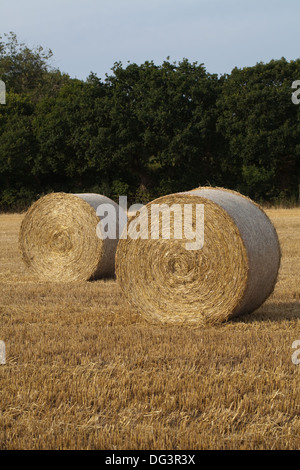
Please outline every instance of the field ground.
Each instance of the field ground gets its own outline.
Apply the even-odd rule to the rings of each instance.
[[[38,283],[28,275],[21,261],[17,246],[18,232],[23,215],[0,215],[0,339],[6,343],[6,365],[0,365],[0,449],[105,449],[109,450],[136,449],[164,450],[229,449],[300,449],[300,408],[299,391],[300,365],[292,363],[292,343],[300,338],[300,209],[270,209],[266,210],[277,229],[281,244],[283,257],[278,281],[274,293],[262,307],[251,315],[235,319],[223,325],[199,329],[151,326],[125,304],[115,280],[66,284]]]

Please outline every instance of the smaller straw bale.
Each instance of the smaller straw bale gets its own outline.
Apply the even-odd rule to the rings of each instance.
[[[127,219],[126,215],[116,203],[103,195],[93,194],[69,194],[61,192],[48,194],[35,202],[28,210],[22,222],[19,234],[19,246],[23,260],[28,269],[40,280],[59,281],[74,281],[95,279],[115,276],[115,256],[119,235],[123,229]],[[116,235],[114,239],[105,237],[106,228],[97,214],[97,209],[103,204],[107,204],[115,210],[116,218]]]

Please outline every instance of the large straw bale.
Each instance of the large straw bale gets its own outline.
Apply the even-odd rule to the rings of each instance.
[[[254,202],[238,193],[220,188],[203,187],[187,192],[168,195],[157,199],[146,206],[147,211],[142,211],[136,215],[141,230],[139,238],[133,239],[129,236],[119,241],[116,256],[116,276],[126,299],[148,320],[174,324],[182,323],[194,325],[200,325],[223,322],[236,315],[254,312],[270,295],[276,283],[280,263],[281,253],[277,234],[273,225],[263,210]],[[174,219],[170,239],[163,239],[163,229],[161,217],[159,239],[150,239],[151,208],[152,204],[166,204],[170,207],[174,204],[193,204],[193,228],[196,227],[196,204],[204,205],[204,246],[196,250],[187,250],[187,238],[175,239],[175,230]],[[127,228],[129,233],[132,222],[129,219]]]
[[[34,203],[26,213],[21,226],[19,236],[19,245],[23,260],[28,268],[39,280],[60,281],[71,281],[95,279],[102,277],[110,277],[115,275],[115,254],[118,241],[118,230],[122,230],[126,221],[126,215],[121,212],[122,216],[119,221],[119,206],[110,199],[102,195],[96,194],[69,194],[61,192],[48,194]],[[104,232],[105,228],[96,213],[98,207],[103,204],[111,204],[116,211],[117,235],[115,239],[105,238]]]

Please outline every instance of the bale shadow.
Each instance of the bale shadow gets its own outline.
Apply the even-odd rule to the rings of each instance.
[[[253,312],[248,314],[241,315],[236,317],[231,320],[232,323],[243,323],[266,322],[274,322],[295,321],[300,320],[300,301],[286,302],[282,301],[274,302],[270,301],[263,304],[260,308]]]

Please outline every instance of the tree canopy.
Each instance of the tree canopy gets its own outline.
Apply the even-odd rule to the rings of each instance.
[[[258,201],[297,201],[300,179],[300,108],[292,100],[292,83],[300,77],[300,59],[288,62],[285,58],[240,69],[236,68],[229,74],[218,76],[207,72],[203,64],[191,63],[186,59],[171,63],[168,59],[158,66],[149,60],[140,65],[129,63],[125,68],[120,61],[114,64],[109,74],[103,82],[92,72],[86,80],[73,79],[51,66],[52,52],[39,47],[32,49],[18,41],[14,33],[0,35],[0,78],[6,85],[6,105],[0,104],[0,210],[24,209],[40,196],[53,191],[80,192],[98,192],[117,200],[119,195],[127,195],[132,202],[145,202],[164,194],[191,189],[201,185],[221,186],[240,191]]]

